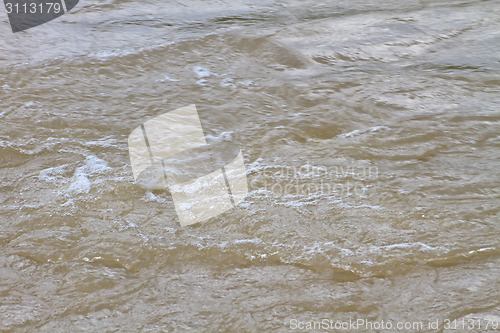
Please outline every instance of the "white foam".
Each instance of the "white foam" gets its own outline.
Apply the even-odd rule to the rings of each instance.
[[[146,191],[145,200],[147,202],[154,202],[163,203],[167,200],[164,198],[162,198],[149,191],[147,193]]]
[[[233,241],[233,243],[238,244],[248,243],[259,244],[263,244],[262,240],[258,238],[255,238],[251,239],[238,239]]]
[[[231,142],[233,141],[234,133],[233,131],[224,131],[226,132],[222,132],[217,136],[211,135],[209,134],[205,135],[205,137],[208,143],[213,144],[215,144],[219,142]]]
[[[199,66],[195,66],[193,69],[193,70],[198,77],[199,78],[201,79],[212,76],[213,74],[209,69]]]
[[[162,79],[157,80],[157,82],[162,82],[160,83],[169,82],[179,82],[180,80],[170,78],[169,76],[164,76],[164,78]]]
[[[94,141],[90,141],[86,143],[85,142],[85,146],[90,147],[115,147],[119,144],[118,140],[107,137],[109,138],[104,138],[100,140]]]
[[[136,49],[132,48],[130,49],[124,49],[106,50],[102,51],[92,52],[88,54],[88,57],[99,58],[97,59],[105,60],[109,58],[121,57],[139,53],[145,50],[145,48],[138,48]]]
[[[61,175],[64,171],[67,165],[63,165],[63,166],[48,168],[41,171],[40,170],[39,176],[39,180],[50,182],[54,182],[57,178],[57,176]]]
[[[344,138],[351,137],[358,135],[364,134],[366,133],[373,132],[381,130],[389,130],[390,128],[386,126],[375,126],[366,129],[362,129],[354,130],[350,132],[342,134],[339,135],[339,136]]]
[[[419,247],[422,250],[437,250],[438,248],[430,246],[426,244],[419,242],[415,242],[417,243],[400,243],[383,246],[377,247],[379,249],[389,250],[396,249],[403,249]]]
[[[222,81],[220,84],[221,87],[232,88],[236,88],[236,85],[232,82],[234,82],[234,79],[230,78],[227,78],[223,80]]]
[[[73,181],[69,187],[67,191],[72,194],[78,194],[87,193],[90,191],[91,187],[91,183],[86,174],[77,171],[73,177]]]
[[[83,167],[85,172],[90,173],[88,174],[100,173],[108,169],[109,169],[107,162],[101,159],[94,156],[87,156],[85,166]]]
[[[94,156],[87,156],[84,166],[77,168],[73,176],[72,182],[68,188],[67,192],[71,194],[80,194],[89,193],[92,185],[88,177],[89,175],[101,173],[109,169],[107,163],[103,160]]]

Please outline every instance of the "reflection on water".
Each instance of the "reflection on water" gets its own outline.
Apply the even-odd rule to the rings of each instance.
[[[500,319],[500,190],[500,79],[500,3],[493,1],[447,2],[433,1],[365,2],[255,1],[122,2],[120,1],[81,2],[70,14],[25,32],[12,34],[5,15],[0,24],[0,172],[2,181],[0,215],[0,329],[24,331],[289,331],[293,323],[327,319],[337,321],[362,320],[425,323],[422,331],[461,332],[463,327],[446,325],[446,320],[474,320],[474,331],[496,331],[484,324]],[[205,223],[180,228],[170,193],[134,184],[126,140],[132,129],[162,113],[195,103],[208,141],[229,140],[243,150],[250,192],[239,206]],[[438,320],[437,329],[427,323]]]

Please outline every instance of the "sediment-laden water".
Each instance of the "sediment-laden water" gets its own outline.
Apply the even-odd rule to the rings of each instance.
[[[0,18],[0,329],[8,331],[59,332],[204,331],[249,332],[290,331],[327,319],[329,325],[363,320],[366,325],[338,331],[395,331],[398,324],[418,325],[405,331],[440,332],[492,332],[500,330],[500,5],[495,1],[233,1],[82,1],[69,14],[24,32],[12,34],[4,11]],[[242,148],[250,192],[239,206],[203,223],[181,228],[168,190],[153,190],[135,185],[126,140],[133,129],[160,114],[195,103],[208,141],[228,140]]]

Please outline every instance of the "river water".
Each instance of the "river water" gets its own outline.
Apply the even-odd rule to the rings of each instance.
[[[353,320],[366,324],[339,330],[349,332],[421,331],[426,332],[495,332],[500,327],[500,1],[313,1],[307,0],[207,1],[82,1],[68,14],[35,28],[12,34],[3,8],[0,23],[0,329],[8,331],[59,332],[216,332],[264,332],[303,329],[328,329]],[[160,114],[196,103],[206,137],[215,141],[223,137],[242,148],[250,192],[237,207],[203,223],[180,227],[169,190],[149,189],[134,183],[126,139],[133,129]]]

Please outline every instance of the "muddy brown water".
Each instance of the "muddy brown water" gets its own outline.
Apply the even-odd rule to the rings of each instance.
[[[500,1],[210,1],[81,1],[72,12],[43,25],[13,35],[3,11],[0,24],[0,330],[23,332],[186,332],[261,332],[323,329],[351,321],[364,320],[365,325],[338,330],[348,332],[420,331],[425,332],[500,331]],[[168,190],[151,190],[134,184],[126,140],[132,129],[162,113],[195,103],[208,140],[226,139],[242,148],[250,192],[239,206],[204,223],[181,228]],[[399,330],[396,325],[418,325]]]

